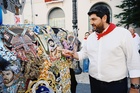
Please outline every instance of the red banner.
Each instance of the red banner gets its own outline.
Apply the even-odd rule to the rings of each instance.
[[[49,2],[54,0],[45,0],[45,2]]]
[[[62,0],[45,0],[45,2],[60,2],[64,0]]]

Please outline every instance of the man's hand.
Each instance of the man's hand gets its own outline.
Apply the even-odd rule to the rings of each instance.
[[[62,51],[62,54],[67,57],[73,57],[74,52],[66,49],[59,49],[59,51]]]
[[[140,89],[136,89],[130,88],[130,89],[129,93],[140,93],[139,90]]]

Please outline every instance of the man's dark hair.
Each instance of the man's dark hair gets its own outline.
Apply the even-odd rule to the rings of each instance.
[[[88,34],[90,35],[90,32],[85,32],[85,35]]]
[[[99,17],[101,18],[105,15],[107,15],[107,23],[110,23],[110,14],[109,9],[105,6],[100,5],[100,6],[95,7],[91,8],[89,12],[88,13],[89,16],[93,14],[95,14]]]

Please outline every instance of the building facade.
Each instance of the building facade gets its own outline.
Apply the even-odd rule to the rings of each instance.
[[[73,0],[24,0],[24,4],[25,3],[21,13],[18,16],[20,20],[18,23],[19,24],[38,24],[36,25],[46,24],[51,26],[60,27],[65,29],[69,31],[73,31],[73,22],[72,24],[73,16],[73,10],[72,3],[73,5]],[[115,6],[121,4],[121,1],[123,0],[81,0],[76,0],[77,10],[77,20],[78,36],[81,41],[84,36],[84,33],[92,29],[89,23],[89,19],[87,14],[90,9],[98,5],[104,5],[108,7],[111,13],[111,22],[116,23],[118,22],[118,19],[114,18],[115,13],[116,14],[118,14],[122,11],[120,9]],[[7,11],[7,13],[3,13],[3,24],[17,24],[16,22],[17,14],[15,17],[15,14],[10,12],[11,11]],[[19,1],[22,3],[22,0]]]

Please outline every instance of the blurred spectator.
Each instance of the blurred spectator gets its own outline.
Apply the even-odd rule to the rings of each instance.
[[[131,26],[128,30],[131,32],[132,36],[137,47],[139,54],[140,52],[140,38],[138,34],[136,33],[134,28],[132,27]]]
[[[89,66],[89,60],[90,59],[86,58],[84,59],[83,60],[83,72],[88,72]],[[84,41],[83,39],[81,47],[84,47],[82,46],[86,45],[86,41],[88,37],[90,34],[90,32],[86,32],[85,34]]]

